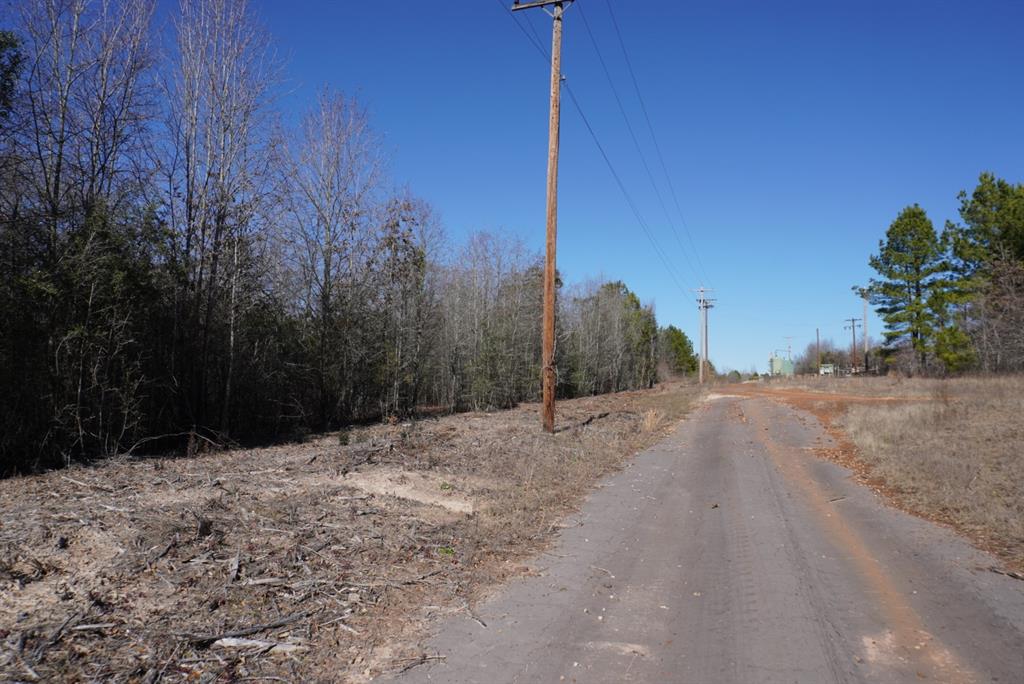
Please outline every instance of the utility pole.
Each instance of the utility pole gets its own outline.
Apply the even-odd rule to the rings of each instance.
[[[559,152],[562,21],[565,6],[574,0],[543,0],[521,3],[517,0],[511,11],[552,6],[551,16],[553,20],[551,63],[551,76],[546,208],[546,254],[544,274],[542,359],[542,396],[543,400],[542,417],[543,429],[549,433],[554,433],[555,411],[554,407],[556,371],[554,354],[555,332],[555,298],[558,158]]]
[[[863,319],[854,318],[849,319],[843,319],[850,322],[850,326],[844,326],[844,329],[850,329],[852,332],[851,363],[851,372],[856,373],[857,344],[856,341],[856,332],[857,324]]]
[[[698,308],[700,313],[699,342],[699,384],[704,385],[705,356],[705,336],[704,332],[706,321],[704,292],[702,287],[698,291],[699,295],[698,300]]]
[[[821,375],[821,359],[820,336],[820,329],[816,327],[816,346],[817,366],[818,374]]]
[[[711,368],[709,360],[709,347],[708,314],[708,310],[713,307],[713,303],[709,300],[706,299],[704,303],[703,315],[704,321],[703,327],[704,343],[704,358],[705,370],[704,375],[706,380],[710,382],[710,372]]]
[[[864,358],[864,372],[867,373],[869,369],[869,352],[868,329],[868,300],[866,296],[863,299],[862,338],[863,336]]]
[[[792,361],[792,339],[794,339],[794,336],[783,336],[787,341],[787,357],[789,361]]]
[[[713,308],[713,300],[709,299],[704,295],[712,290],[702,287],[696,290],[698,293],[698,306],[700,313],[700,352],[699,375],[699,383],[704,384],[709,372],[708,359],[708,332],[707,313],[710,308]]]

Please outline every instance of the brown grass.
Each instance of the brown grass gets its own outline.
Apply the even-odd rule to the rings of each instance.
[[[659,429],[662,425],[663,415],[658,409],[647,409],[642,416],[641,428],[643,432],[653,432]]]
[[[465,609],[510,575],[533,572],[523,560],[549,543],[565,515],[576,507],[600,477],[620,467],[635,452],[657,441],[682,417],[698,394],[692,386],[674,386],[559,403],[559,433],[541,434],[536,404],[505,412],[465,414],[402,424],[365,427],[295,445],[176,458],[128,459],[0,482],[0,680],[77,681],[236,681],[278,678],[289,681],[357,681],[409,666],[425,655],[415,644],[424,624],[442,615]]]
[[[1024,566],[1024,384],[1023,377],[916,380],[899,384],[881,378],[873,388],[868,380],[859,381],[873,392],[899,396],[919,396],[926,390],[932,400],[911,403],[853,404],[838,422],[856,446],[859,455],[902,505],[917,513],[955,525],[981,545],[994,550],[1017,567]]]
[[[764,385],[768,387],[789,390],[802,390],[827,394],[860,396],[865,397],[888,397],[904,399],[923,398],[931,398],[944,385],[951,381],[945,379],[916,377],[906,378],[896,375],[889,377],[866,376],[846,377],[801,376],[790,379],[774,379]]]

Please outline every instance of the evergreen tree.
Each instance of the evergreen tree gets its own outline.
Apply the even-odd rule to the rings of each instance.
[[[959,194],[962,225],[948,223],[946,230],[951,239],[958,274],[967,279],[984,278],[993,263],[1002,259],[1024,261],[1024,184],[1013,185],[986,172],[981,174],[977,186],[969,197],[964,190]]]
[[[885,240],[879,242],[879,253],[870,257],[869,264],[880,275],[879,279],[872,278],[866,292],[886,326],[885,336],[886,346],[890,351],[910,345],[921,368],[925,365],[929,354],[935,350],[936,337],[944,322],[945,290],[949,283],[944,277],[948,269],[943,241],[936,232],[932,223],[922,208],[916,204],[903,209],[887,231]]]
[[[987,173],[982,173],[976,187],[969,196],[964,190],[959,195],[962,224],[946,223],[946,237],[951,242],[955,279],[948,293],[962,323],[959,335],[952,341],[960,348],[969,351],[971,363],[976,359],[985,370],[1014,370],[1024,367],[1024,335],[1019,334],[1024,316],[1024,294],[1020,274],[1024,268],[1024,184],[1015,185]],[[963,363],[962,354],[952,354],[955,363]]]
[[[692,342],[685,333],[673,325],[660,329],[660,346],[661,356],[671,372],[681,374],[691,374],[697,370],[698,361],[693,349]]]

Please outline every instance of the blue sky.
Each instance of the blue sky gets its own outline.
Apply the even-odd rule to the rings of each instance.
[[[691,244],[676,213],[614,32],[606,0],[579,0],[566,14],[563,67],[587,117],[677,275],[671,277],[638,224],[567,96],[563,103],[559,217],[559,269],[571,282],[598,276],[623,280],[645,301],[654,302],[661,324],[675,323],[696,340],[698,315],[691,287],[712,286],[718,303],[711,313],[711,358],[719,368],[764,369],[771,350],[813,342],[816,328],[842,344],[850,338],[841,319],[861,315],[862,306],[849,289],[870,277],[867,259],[902,206],[921,203],[938,227],[956,216],[958,190],[972,188],[981,170],[1024,182],[1024,39],[1024,3],[986,0],[870,0],[844,4],[793,0],[692,2],[611,0],[698,257],[682,253]],[[438,2],[252,1],[288,64],[289,93],[281,102],[288,112],[306,107],[325,84],[361,99],[387,146],[393,177],[436,206],[453,241],[479,229],[514,233],[539,250],[543,243],[549,68],[496,0]],[[679,233],[677,240],[645,173],[582,21],[586,15]],[[550,21],[537,9],[518,14],[550,45]],[[881,325],[872,315],[869,332],[878,335]]]

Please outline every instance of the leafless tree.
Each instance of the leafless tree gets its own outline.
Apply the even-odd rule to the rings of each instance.
[[[507,407],[540,394],[541,261],[539,255],[505,234],[475,233],[458,249],[449,248],[431,205],[388,180],[380,144],[363,109],[351,99],[325,89],[296,129],[285,133],[273,109],[280,64],[246,0],[180,0],[162,71],[155,68],[152,22],[155,0],[22,0],[13,22],[22,44],[4,32],[0,45],[5,61],[21,49],[25,57],[16,88],[6,86],[18,69],[5,68],[0,156],[0,419],[0,469],[5,473],[66,459],[112,453],[139,442],[173,449],[199,430],[250,440],[294,435],[359,419],[408,414],[426,406],[457,409]],[[578,298],[559,296],[558,356],[560,394],[568,395],[644,386],[654,379],[656,333],[653,312],[621,283],[597,284]]]
[[[138,190],[139,150],[152,114],[153,102],[149,69],[152,65],[149,26],[153,11],[152,0],[26,0],[21,6],[27,61],[22,96],[26,99],[25,150],[33,168],[29,177],[50,222],[52,248],[56,250],[62,220],[74,219],[73,207],[88,213],[102,201],[107,212],[116,212],[131,192]]]
[[[376,249],[377,208],[382,190],[383,173],[379,144],[369,126],[367,116],[355,101],[325,89],[319,95],[315,107],[304,116],[298,131],[288,139],[285,162],[281,167],[287,190],[290,248],[288,252],[299,281],[300,305],[306,318],[312,322],[320,423],[326,425],[336,402],[351,403],[350,397],[338,396],[335,391],[354,367],[364,361],[361,346],[353,344],[353,329],[344,330],[346,317],[350,321],[365,304],[372,255]]]
[[[16,223],[27,231],[44,226],[38,263],[54,284],[69,282],[63,297],[47,297],[40,315],[46,330],[55,426],[76,434],[68,452],[87,448],[111,451],[137,419],[138,351],[132,343],[133,313],[117,291],[123,285],[109,267],[108,258],[132,239],[133,222],[128,219],[148,179],[140,164],[140,148],[144,146],[153,112],[149,26],[154,8],[150,0],[27,0],[19,6],[25,61],[16,114],[15,146],[24,190],[17,203],[30,220]]]
[[[226,430],[231,406],[238,321],[240,262],[259,237],[256,221],[262,215],[271,174],[270,127],[275,86],[279,81],[280,66],[272,50],[267,32],[255,21],[245,0],[181,0],[176,28],[177,50],[174,73],[168,80],[170,142],[166,167],[169,214],[185,279],[178,300],[177,333],[182,351],[178,360],[190,358],[192,394],[190,405],[194,421],[200,425],[217,419],[207,415],[206,406],[212,397],[221,408],[219,419],[221,430]],[[219,371],[219,388],[209,388],[213,350],[218,343],[226,345]],[[194,331],[198,332],[198,350],[181,338]],[[217,318],[226,319],[226,331],[219,335]]]
[[[1024,370],[1024,264],[1011,258],[1002,257],[990,266],[989,275],[978,296],[968,307],[971,334],[981,368],[988,372],[1019,372]]]

